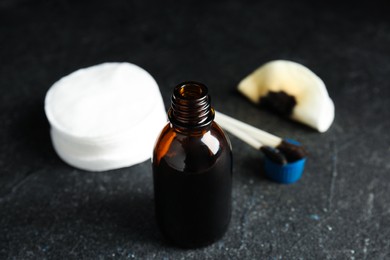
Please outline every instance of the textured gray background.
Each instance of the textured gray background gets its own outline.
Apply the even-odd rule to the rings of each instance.
[[[390,133],[390,87],[390,34],[389,9],[385,1],[347,5],[290,1],[159,1],[61,1],[7,0],[0,3],[0,259],[110,259],[213,259],[297,259],[390,259]],[[84,172],[66,165],[54,154],[49,137],[49,128],[43,110],[43,102],[46,91],[59,78],[77,69],[107,61],[128,61],[139,65],[149,71],[159,84],[167,107],[173,85],[185,80],[198,80],[209,86],[214,106],[221,111],[280,136],[296,138],[307,146],[310,156],[303,178],[294,185],[281,185],[268,181],[262,173],[260,153],[231,136],[234,149],[234,204],[230,229],[222,240],[208,247],[195,250],[182,250],[166,244],[159,233],[154,220],[151,166],[149,161],[129,168],[99,173]],[[237,93],[235,89],[239,80],[266,61],[279,58],[293,60],[308,66],[324,80],[336,106],[336,119],[330,130],[323,134],[260,110]]]

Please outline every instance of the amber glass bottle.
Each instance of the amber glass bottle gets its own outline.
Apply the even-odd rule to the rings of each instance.
[[[223,236],[230,222],[231,208],[232,178],[232,156],[230,142],[221,129],[214,121],[214,111],[210,104],[210,99],[206,85],[195,82],[184,82],[174,88],[171,107],[168,112],[169,122],[162,131],[156,143],[152,158],[156,216],[159,227],[165,237],[177,245],[184,247],[198,247],[210,244]]]

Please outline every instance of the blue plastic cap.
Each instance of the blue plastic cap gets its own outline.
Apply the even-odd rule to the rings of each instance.
[[[288,184],[293,183],[297,181],[301,178],[304,168],[306,160],[306,158],[303,158],[297,161],[289,163],[283,165],[276,163],[271,160],[266,156],[264,156],[264,167],[266,176],[272,180],[281,183]],[[294,140],[286,139],[285,141],[296,145],[300,145],[300,143]]]

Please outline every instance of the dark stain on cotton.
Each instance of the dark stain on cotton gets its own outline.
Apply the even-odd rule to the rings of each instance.
[[[283,91],[269,91],[267,95],[262,97],[260,97],[259,103],[260,107],[264,108],[273,112],[281,116],[287,117],[291,115],[294,108],[297,103],[295,97],[290,95]]]

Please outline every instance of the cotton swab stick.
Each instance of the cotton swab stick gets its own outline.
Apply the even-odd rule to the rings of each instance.
[[[223,127],[224,129],[237,137],[254,148],[258,150],[260,150],[273,161],[275,162],[283,165],[287,163],[287,159],[278,149],[272,148],[273,147],[263,145],[262,143],[255,138],[249,135],[245,132],[234,126],[227,124],[226,123]]]
[[[238,120],[223,114],[224,113],[216,112],[215,117],[216,122],[220,124],[222,127],[228,131],[253,147],[257,149],[261,149],[267,156],[272,157],[277,157],[280,164],[282,156],[290,162],[296,161],[301,159],[307,156],[305,149],[301,146],[296,145],[286,141],[281,138],[242,122]],[[278,149],[271,149],[276,148]]]
[[[283,141],[282,138],[278,137],[260,129],[254,127],[250,125],[228,116],[216,111],[215,116],[215,120],[223,127],[230,127],[230,126],[241,129],[241,130],[246,132],[247,134],[251,136],[265,145],[273,147],[277,146]]]
[[[219,115],[219,113],[217,113],[215,119],[217,122],[219,124],[226,130],[249,145],[256,149],[260,149],[263,145],[260,141],[248,134],[242,130],[236,127],[232,124],[229,124],[217,117],[217,114]]]

